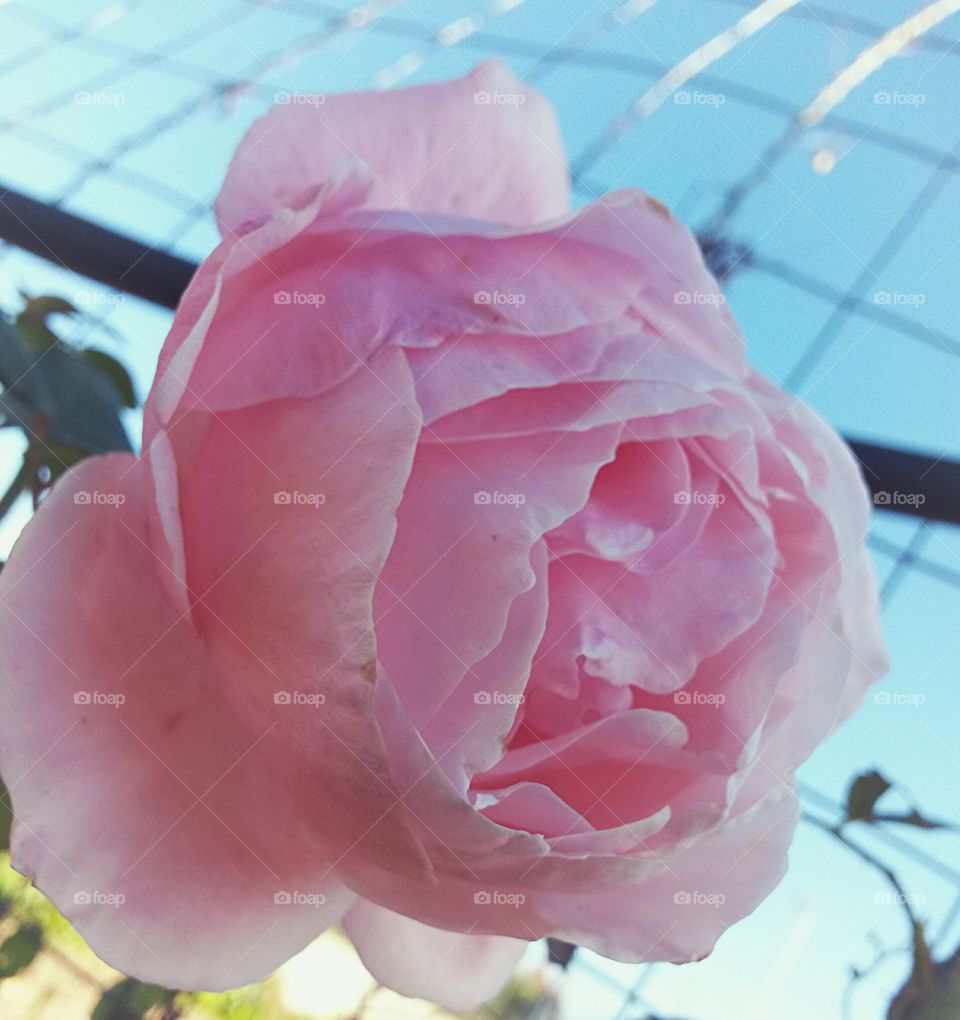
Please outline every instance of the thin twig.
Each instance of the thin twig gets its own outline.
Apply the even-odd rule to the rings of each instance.
[[[912,908],[908,895],[897,876],[884,862],[853,842],[846,836],[838,825],[833,825],[803,810],[801,814],[802,819],[831,835],[847,848],[884,875],[887,880],[897,894],[897,900],[903,908],[908,920],[912,934],[920,923]]]

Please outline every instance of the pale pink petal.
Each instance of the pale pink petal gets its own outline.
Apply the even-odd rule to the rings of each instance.
[[[625,883],[605,890],[572,888],[567,892],[544,894],[539,900],[542,912],[555,919],[554,935],[620,961],[634,963],[650,961],[689,962],[708,956],[719,936],[734,923],[752,912],[780,881],[787,869],[787,852],[796,823],[799,806],[792,791],[782,784],[752,807],[702,837],[659,852],[667,868],[654,881],[636,884]]]
[[[361,899],[349,910],[344,920],[344,927],[366,967],[379,982],[404,995],[430,1000],[456,1012],[474,1010],[493,997],[509,979],[528,943],[520,939],[447,931],[429,926]]]
[[[226,696],[249,725],[269,718],[289,749],[291,780],[311,788],[312,809],[335,856],[366,853],[412,872],[429,870],[398,804],[370,708],[379,673],[372,610],[374,589],[396,529],[395,513],[409,472],[420,424],[403,353],[395,350],[378,354],[367,372],[356,374],[323,396],[303,401],[271,402],[220,415],[187,414],[174,433],[180,460],[181,507],[193,620],[222,676],[231,677]]]
[[[144,416],[144,446],[149,446],[159,429],[175,417],[183,405],[209,407],[212,384],[219,385],[225,406],[240,406],[258,399],[248,391],[224,400],[233,388],[242,387],[237,366],[244,358],[250,368],[249,352],[267,342],[268,348],[277,342],[274,332],[283,319],[283,332],[294,336],[308,332],[310,320],[316,321],[316,306],[293,303],[292,293],[268,263],[314,221],[321,206],[347,210],[358,206],[366,192],[363,182],[344,174],[311,193],[302,208],[283,210],[238,242],[225,240],[203,261],[182,298],[172,326],[160,354],[155,382],[147,399]],[[356,366],[358,357],[346,350],[339,361],[333,357],[325,367],[316,366],[306,394],[314,394],[335,383]],[[209,355],[201,358],[209,341],[216,351],[211,380],[194,375],[198,360],[209,363]],[[314,255],[317,262],[337,256],[336,244],[331,243]],[[316,294],[316,281],[307,293]],[[220,332],[225,319],[227,334]],[[261,389],[260,399],[270,396]],[[250,300],[260,295],[262,303]],[[289,297],[289,305],[279,303]]]
[[[144,462],[115,454],[84,461],[61,480],[21,537],[0,579],[0,639],[5,650],[0,675],[5,710],[0,720],[0,768],[13,797],[13,865],[33,879],[105,960],[129,975],[175,987],[224,989],[260,979],[338,918],[353,897],[335,878],[300,789],[285,783],[284,750],[273,738],[268,719],[250,727],[239,720],[189,619],[170,601],[158,575],[166,568],[151,550],[147,530],[152,486]],[[293,901],[294,892],[309,894],[310,903]]]
[[[420,444],[401,506],[397,536],[381,576],[376,598],[377,635],[382,666],[416,725],[426,724],[468,670],[486,656],[502,641],[512,601],[536,583],[529,553],[542,535],[584,505],[597,468],[614,454],[618,429],[608,426],[581,433],[547,433],[509,443],[481,442],[454,445]],[[543,632],[539,621],[533,620],[532,631]]]
[[[689,681],[703,660],[719,651],[760,619],[773,577],[776,551],[769,530],[760,528],[725,485],[719,491],[726,501],[713,505],[699,540],[657,572],[640,574],[618,563],[582,555],[565,556],[552,567],[550,624],[545,639],[545,659],[548,670],[551,658],[573,660],[582,655],[585,672],[619,684],[631,684],[655,693],[672,693]],[[731,577],[731,563],[736,564],[736,576]]]
[[[473,774],[493,765],[502,753],[504,740],[509,732],[523,700],[533,658],[542,638],[548,609],[547,552],[545,544],[538,541],[531,551],[531,565],[536,577],[535,584],[512,601],[502,639],[491,652],[465,672],[459,683],[421,727],[423,738],[431,748],[441,768],[465,790]]]
[[[563,216],[569,206],[569,179],[554,111],[541,95],[514,76],[501,62],[489,60],[458,80],[394,90],[310,96],[294,93],[254,124],[237,149],[215,208],[223,234],[268,217],[278,208],[295,203],[305,189],[323,182],[343,164],[357,163],[370,177],[373,187],[366,204],[374,210],[404,209],[450,214],[514,225],[531,224]]]
[[[879,624],[878,592],[873,567],[864,545],[869,525],[869,496],[859,467],[850,450],[835,432],[810,408],[781,394],[760,376],[754,375],[750,383],[774,422],[776,439],[795,458],[794,463],[807,482],[810,498],[817,504],[835,534],[837,566],[841,569],[840,602],[844,637],[853,650],[850,681],[842,695],[839,719],[845,718],[859,705],[867,687],[889,671],[889,658]]]

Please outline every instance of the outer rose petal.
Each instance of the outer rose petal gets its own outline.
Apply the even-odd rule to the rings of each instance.
[[[255,123],[239,145],[215,207],[224,236],[296,202],[305,190],[325,181],[344,160],[360,162],[374,181],[367,208],[445,213],[519,226],[561,217],[569,208],[569,180],[557,123],[551,105],[497,61],[487,61],[459,80],[389,91],[325,95],[320,102],[279,105]]]
[[[254,731],[242,725],[221,692],[207,654],[184,615],[172,604],[159,580],[160,563],[149,547],[146,462],[112,455],[84,461],[64,477],[24,531],[0,580],[0,698],[0,767],[11,791],[15,816],[12,851],[14,866],[33,878],[105,960],[129,974],[174,987],[225,989],[261,979],[339,917],[353,896],[332,878],[297,791],[278,781],[276,750],[266,722]],[[299,889],[327,897],[322,907],[275,903],[275,894]],[[74,700],[78,692],[121,694],[126,700],[120,708]],[[96,492],[124,498],[122,506],[75,503],[74,494]],[[101,897],[124,897],[120,905],[104,904]]]
[[[523,939],[446,931],[429,926],[361,899],[350,910],[344,919],[344,927],[367,968],[379,982],[404,995],[428,999],[456,1012],[464,1012],[475,1009],[495,995],[508,979],[527,946]]]
[[[606,889],[545,895],[538,900],[542,913],[554,920],[556,936],[623,962],[667,961],[678,963],[700,960],[711,951],[718,937],[731,925],[751,913],[778,884],[787,868],[787,852],[797,821],[797,801],[792,791],[782,784],[766,798],[704,836],[660,852],[668,868],[652,882]]]
[[[385,754],[372,717],[372,692],[379,681],[372,606],[374,588],[394,535],[396,509],[409,473],[420,425],[403,351],[387,349],[373,359],[369,367],[322,396],[300,401],[275,401],[219,415],[187,415],[172,432],[181,470],[181,511],[194,622],[226,684],[226,697],[252,728],[269,718],[287,750],[291,782],[305,789],[304,804],[335,859],[350,853],[368,854],[410,872],[428,870],[387,776]],[[275,703],[277,693],[313,699],[316,706]]]

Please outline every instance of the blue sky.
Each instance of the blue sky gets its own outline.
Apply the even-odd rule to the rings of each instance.
[[[499,55],[556,103],[570,159],[576,166],[616,118],[670,66],[740,18],[751,6],[729,0],[659,0],[627,4],[532,0],[520,4],[422,0],[398,5],[353,29],[337,30],[332,15],[351,6],[300,0],[171,0],[112,4],[105,0],[0,0],[0,121],[0,182],[196,260],[217,240],[207,209],[236,141],[276,91],[328,91],[445,78],[463,73],[483,56]],[[947,157],[960,151],[960,18],[953,18],[877,70],[822,123],[781,152],[728,224],[729,237],[751,246],[759,259],[791,266],[827,289],[908,319],[912,334],[853,311],[835,320],[835,304],[758,268],[732,276],[726,292],[756,365],[780,383],[789,380],[833,425],[859,437],[960,457],[960,364],[943,337],[957,334],[960,171]],[[607,188],[644,187],[696,228],[710,223],[730,186],[749,174],[798,110],[881,33],[918,8],[897,0],[875,5],[840,1],[797,5],[684,86],[689,102],[668,98],[651,116],[640,118],[585,170],[576,193],[578,203]],[[786,881],[754,916],[724,937],[714,957],[694,968],[653,967],[643,975],[645,1000],[672,1014],[714,1018],[837,1016],[849,965],[871,961],[871,933],[890,945],[904,941],[903,915],[883,899],[884,883],[816,830],[800,828]],[[883,690],[904,695],[884,705],[873,700],[801,770],[801,781],[837,801],[852,773],[878,764],[935,815],[959,816],[960,587],[960,533],[935,525],[920,540],[920,561],[898,575],[886,594],[884,622],[894,668]],[[6,249],[0,259],[0,308],[15,309],[18,289],[69,296],[92,317],[63,327],[78,339],[111,348],[131,367],[141,394],[146,393],[171,315]],[[569,1017],[614,1017],[639,970],[593,961],[616,981],[608,986],[583,966],[575,967],[568,991]],[[957,889],[895,850],[865,839],[899,870],[937,934]],[[917,538],[917,522],[878,513],[874,526],[880,582],[889,578],[897,554]],[[855,993],[850,1017],[873,1018],[903,975],[903,960],[893,959]],[[960,870],[960,842],[944,834],[909,838],[945,865]],[[12,477],[18,462],[15,438],[0,436],[0,474]],[[4,553],[29,510],[21,505],[0,533]],[[824,354],[799,376],[796,366],[820,335]],[[940,948],[960,942],[956,917]],[[253,81],[224,100],[224,84]]]

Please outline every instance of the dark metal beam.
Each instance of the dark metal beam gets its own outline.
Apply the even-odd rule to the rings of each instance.
[[[0,239],[46,259],[72,272],[169,309],[174,309],[197,267],[194,263],[149,246],[57,208],[0,186]],[[960,525],[960,462],[937,456],[893,448],[847,438],[860,463],[878,509]]]
[[[878,508],[951,524],[960,524],[960,462],[929,454],[882,446],[845,437],[860,462],[866,479],[873,493],[874,504]]]
[[[166,308],[174,308],[196,269],[196,264],[149,246],[55,207],[0,186],[0,239],[41,257],[65,269]]]

